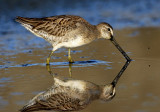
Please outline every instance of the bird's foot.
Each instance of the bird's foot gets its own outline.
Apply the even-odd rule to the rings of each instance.
[[[68,57],[69,64],[70,63],[74,63],[74,61],[70,58],[72,57]]]
[[[46,65],[50,65],[50,58],[47,58],[46,63]]]

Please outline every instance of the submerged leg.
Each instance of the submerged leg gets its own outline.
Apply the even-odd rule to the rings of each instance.
[[[68,59],[69,63],[74,63],[74,62],[71,58],[70,51],[70,47],[68,50]]]
[[[46,64],[46,68],[49,73],[49,74],[53,75],[52,71],[50,67],[50,64]]]
[[[69,63],[69,76],[72,77],[72,63]]]
[[[51,68],[49,64],[48,65],[47,63],[46,68],[50,75],[54,78],[56,75],[57,77],[57,74],[52,72]]]
[[[49,55],[46,61],[46,65],[49,65],[50,63],[50,59],[53,53],[54,53],[53,49],[52,51]]]

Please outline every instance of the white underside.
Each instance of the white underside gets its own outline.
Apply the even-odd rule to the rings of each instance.
[[[60,44],[59,43],[56,47],[55,45],[54,48],[55,50],[62,47],[71,48],[78,47],[84,45],[83,39],[80,37],[76,37],[78,38],[73,41],[64,42]]]
[[[78,90],[80,92],[84,92],[86,89],[86,83],[82,81],[76,80],[72,80],[74,81],[70,80],[66,82],[63,81],[59,79],[55,78],[55,85],[60,85],[65,87],[69,87],[74,90]]]
[[[33,31],[32,26],[26,24],[22,24],[25,28],[37,36],[43,38],[51,44],[52,44],[53,48],[53,52],[54,51],[62,47],[72,48],[84,45],[85,44],[82,36],[78,35],[67,35],[66,37],[71,37],[75,36],[76,39],[72,40],[74,41],[70,40],[67,42],[60,43],[59,44],[58,39],[61,40],[63,40],[65,37],[58,37],[51,35],[50,36],[47,32],[43,31],[37,31],[35,28]]]
[[[32,105],[36,103],[36,101],[41,100],[46,100],[46,99],[51,97],[51,95],[55,94],[61,92],[59,91],[64,92],[68,92],[67,91],[63,91],[63,88],[62,91],[61,91],[61,89],[57,89],[59,90],[55,89],[60,87],[58,86],[62,86],[67,88],[68,87],[70,88],[73,93],[76,93],[77,91],[81,93],[85,93],[84,91],[86,90],[86,86],[87,87],[85,82],[78,80],[72,80],[66,81],[66,82],[57,78],[54,78],[54,85],[53,87],[55,88],[51,89],[50,89],[46,92],[42,92],[37,95],[31,100],[29,102],[27,105],[27,107]],[[74,95],[75,99],[77,96],[77,98],[82,97],[76,94],[74,94]],[[74,92],[75,90],[76,92]]]

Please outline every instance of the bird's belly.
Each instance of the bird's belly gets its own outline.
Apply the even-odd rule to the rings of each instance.
[[[86,44],[83,40],[82,38],[75,38],[77,39],[72,39],[67,42],[62,43],[65,44],[62,46],[70,48],[81,46],[85,44]]]
[[[55,84],[61,85],[61,86],[65,87],[69,87],[73,90],[77,90],[83,92],[86,90],[86,83],[82,81],[78,80],[70,80],[66,82],[63,81],[57,78],[53,79],[55,80]]]

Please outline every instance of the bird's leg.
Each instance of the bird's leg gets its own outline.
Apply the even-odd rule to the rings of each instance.
[[[71,58],[70,51],[70,47],[68,50],[68,59],[69,63],[73,63],[74,62]]]
[[[52,51],[49,55],[46,61],[46,65],[50,65],[50,59],[53,53],[54,53],[53,49]]]
[[[51,69],[50,64],[48,64],[47,63],[46,68],[50,75],[54,78],[57,76],[57,73],[53,73]]]
[[[72,77],[72,63],[69,63],[69,76]]]
[[[46,64],[46,68],[49,73],[49,74],[53,75],[52,71],[50,67],[50,64]]]

